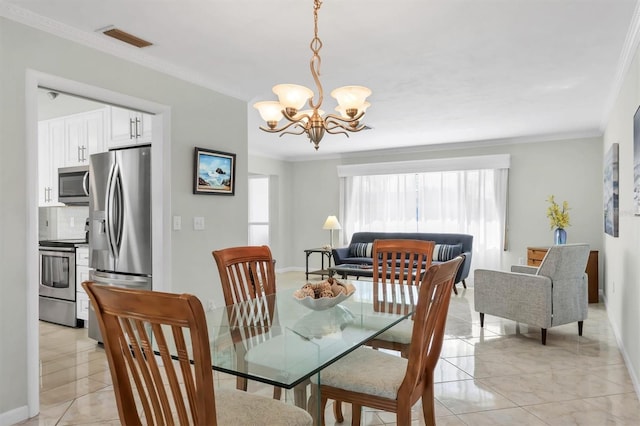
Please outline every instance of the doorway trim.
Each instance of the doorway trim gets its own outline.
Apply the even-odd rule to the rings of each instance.
[[[27,164],[25,165],[27,190],[27,218],[26,240],[27,316],[26,320],[27,332],[27,378],[28,418],[39,414],[39,352],[38,257],[38,121],[37,88],[42,86],[105,103],[124,107],[153,114],[152,119],[152,189],[152,273],[154,290],[171,291],[171,234],[170,229],[171,195],[171,108],[165,105],[30,69],[27,69],[25,79],[25,115]]]

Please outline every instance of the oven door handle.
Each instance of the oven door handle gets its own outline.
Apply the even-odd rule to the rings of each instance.
[[[85,195],[88,196],[89,196],[89,187],[88,183],[89,179],[89,173],[88,171],[84,173],[83,180],[83,190]]]

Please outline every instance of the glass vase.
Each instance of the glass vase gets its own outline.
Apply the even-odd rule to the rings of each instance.
[[[554,232],[554,244],[558,245],[562,244],[566,244],[567,239],[567,235],[566,231],[562,228],[556,228]]]

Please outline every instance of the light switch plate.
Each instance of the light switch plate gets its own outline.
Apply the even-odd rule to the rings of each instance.
[[[204,230],[205,228],[205,224],[204,217],[195,217],[194,216],[193,221],[194,230]]]

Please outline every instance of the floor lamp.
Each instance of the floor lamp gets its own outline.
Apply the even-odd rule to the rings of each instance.
[[[341,226],[337,219],[335,215],[331,215],[329,216],[328,216],[323,226],[323,229],[328,230],[330,230],[330,242],[332,249],[334,245],[333,236],[333,231],[336,230],[340,230]]]

